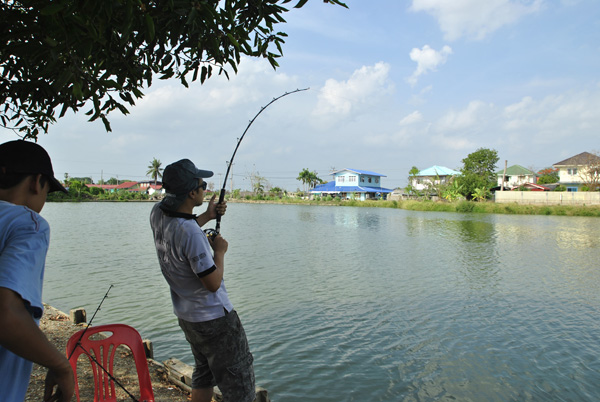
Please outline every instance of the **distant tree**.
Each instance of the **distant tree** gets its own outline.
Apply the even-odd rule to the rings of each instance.
[[[304,168],[299,174],[300,175],[296,178],[303,183],[304,187],[304,192],[307,192],[309,189],[314,188],[315,185],[323,182],[317,175],[316,171],[311,172],[308,168]]]
[[[93,181],[91,177],[71,177],[68,179],[81,182],[85,184],[93,184]]]
[[[119,182],[120,181],[116,178],[112,177],[106,181],[106,184],[113,185],[117,185]]]
[[[413,166],[409,171],[408,184],[405,189],[406,191],[409,195],[417,193],[416,187],[417,181],[417,175],[419,174],[420,170],[415,166]]]
[[[162,172],[165,170],[160,166],[162,165],[161,161],[156,159],[157,158],[153,158],[153,159],[148,167],[148,170],[146,174],[147,175],[154,179],[154,184],[156,185],[157,184],[157,180],[159,177],[162,178]]]
[[[89,192],[88,188],[85,184],[80,181],[76,180],[71,180],[70,182],[69,193],[73,193],[78,198],[80,198],[82,193],[85,192]]]
[[[480,148],[462,160],[463,164],[461,171],[461,176],[457,178],[461,188],[461,193],[469,200],[474,199],[473,195],[476,189],[484,189],[488,190],[496,185],[497,181],[495,172],[497,163],[499,159],[496,150],[484,148]]]
[[[598,155],[598,152],[592,153],[587,153],[587,151],[584,155],[584,161],[582,165],[578,170],[578,174],[582,181],[584,186],[588,188],[588,191],[600,191],[600,155]]]
[[[304,192],[308,191],[308,186],[312,179],[312,172],[307,168],[305,168],[301,170],[296,179],[301,181],[304,187]]]
[[[278,187],[274,187],[269,190],[269,192],[270,194],[277,197],[281,197],[284,193],[284,190]]]
[[[250,173],[249,178],[251,183],[252,191],[256,194],[258,195],[264,193],[265,189],[269,186],[268,180],[264,177],[260,175],[258,171],[254,171]]]
[[[3,126],[21,131],[25,137],[36,138],[40,132],[48,132],[48,125],[56,121],[56,111],[61,118],[69,108],[75,113],[87,104],[92,106],[88,113],[91,122],[100,118],[107,131],[111,130],[107,115],[116,109],[127,115],[127,108],[144,95],[141,89],[151,87],[154,76],[161,79],[176,78],[187,88],[188,76],[203,83],[216,71],[227,76],[227,65],[236,73],[242,56],[266,58],[275,69],[278,65],[276,59],[282,56],[282,47],[286,34],[278,30],[277,24],[285,22],[283,14],[289,11],[281,5],[293,0],[248,1],[244,0],[200,1],[184,0],[156,1],[124,0],[117,1],[35,0],[0,1],[0,119]],[[298,0],[294,8],[302,8],[308,0]],[[338,0],[327,0],[324,2],[346,6]]]
[[[537,183],[542,185],[545,184],[549,184],[558,183],[559,181],[559,172],[558,174],[559,169],[557,168],[548,167],[537,172],[539,176],[537,182]]]

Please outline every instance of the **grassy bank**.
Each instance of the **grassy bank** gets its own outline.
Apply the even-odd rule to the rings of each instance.
[[[351,200],[307,200],[295,197],[250,197],[233,199],[228,197],[228,202],[261,203],[310,205],[360,207],[394,208],[417,211],[453,212],[466,213],[484,213],[526,215],[584,216],[589,217],[600,217],[600,206],[596,205],[588,206],[545,205],[541,206],[536,205],[502,204],[491,202],[458,201],[454,202],[419,200],[392,201],[370,200],[363,201]],[[136,202],[149,201],[147,197],[99,197],[95,196],[79,197],[67,197],[47,198],[51,202],[71,202],[132,201]]]
[[[450,202],[418,201],[414,200],[400,201],[363,201],[349,200],[343,201],[304,200],[297,198],[284,198],[279,199],[263,200],[232,199],[228,202],[252,202],[267,203],[313,205],[336,206],[394,208],[417,211],[455,212],[466,213],[487,213],[502,214],[525,215],[546,215],[600,217],[600,206],[576,206],[554,205],[545,206],[510,204],[501,204],[490,202],[480,202],[464,201]]]

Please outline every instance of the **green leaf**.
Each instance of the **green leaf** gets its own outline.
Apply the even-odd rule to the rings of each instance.
[[[41,15],[48,16],[56,14],[63,10],[65,7],[65,5],[61,3],[54,3],[41,9],[40,12]]]
[[[73,84],[72,94],[77,98],[77,99],[82,100],[83,98],[82,88],[81,83],[77,82]]]
[[[146,39],[148,42],[152,42],[154,40],[155,36],[155,29],[154,22],[150,14],[146,13],[145,15],[146,35]]]
[[[110,127],[110,122],[108,120],[105,116],[106,115],[102,115],[101,118],[107,132],[112,132],[111,125]]]

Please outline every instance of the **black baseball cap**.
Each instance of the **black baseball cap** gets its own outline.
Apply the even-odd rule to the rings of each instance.
[[[213,172],[199,169],[188,159],[182,159],[167,166],[164,171],[162,177],[163,188],[168,192],[165,197],[161,202],[163,208],[172,211],[176,211],[186,198],[188,193],[198,187],[198,178],[208,178],[213,176]]]
[[[69,193],[56,178],[55,179],[50,157],[43,147],[33,142],[22,140],[15,140],[0,144],[0,166],[8,170],[16,173],[39,174],[45,175],[49,180],[50,187],[49,192],[60,191]]]

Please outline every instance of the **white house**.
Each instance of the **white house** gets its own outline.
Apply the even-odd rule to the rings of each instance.
[[[413,188],[418,191],[424,190],[434,185],[447,184],[452,177],[460,175],[460,172],[446,167],[434,165],[432,167],[422,170],[415,176],[410,178],[410,183]]]
[[[537,175],[532,171],[519,165],[514,165],[506,168],[506,175],[504,183],[504,188],[507,189],[524,186],[526,184],[530,183],[535,184],[537,181]],[[502,182],[504,174],[504,169],[497,172],[498,187],[502,187]]]
[[[591,182],[598,183],[600,170],[600,157],[588,152],[583,152],[579,154],[554,164],[553,165],[554,168],[558,168],[559,179],[559,183],[567,188],[567,191],[574,192],[578,191],[582,186]]]
[[[343,169],[331,173],[334,180],[324,184],[318,185],[309,192],[316,196],[325,196],[330,195],[334,197],[338,196],[343,199],[358,199],[360,200],[384,198],[393,190],[381,187],[381,180],[385,175],[373,172],[353,169]]]

